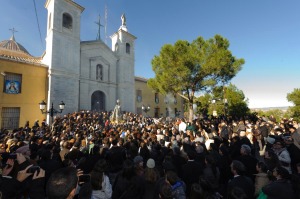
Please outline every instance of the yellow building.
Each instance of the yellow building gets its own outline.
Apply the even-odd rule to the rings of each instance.
[[[140,77],[135,77],[136,100],[135,105],[137,114],[143,114],[144,116],[155,117],[157,118],[162,117],[181,117],[183,114],[183,98],[177,95],[167,94],[169,95],[163,95],[159,93],[156,92],[147,86],[147,79]]]
[[[16,42],[13,35],[9,40],[0,41],[0,87],[2,88],[0,91],[0,128],[14,129],[24,125],[26,121],[30,121],[30,127],[33,126],[34,121],[38,119],[41,121],[46,116],[41,113],[39,106],[39,101],[47,99],[47,83],[48,67],[41,63],[41,57],[32,57],[23,46]]]

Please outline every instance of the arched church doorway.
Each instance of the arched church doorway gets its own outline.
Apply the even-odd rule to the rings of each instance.
[[[91,99],[91,110],[94,111],[105,111],[105,94],[101,91],[96,91],[92,94]]]

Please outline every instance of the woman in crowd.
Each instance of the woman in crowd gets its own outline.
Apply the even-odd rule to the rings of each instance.
[[[147,160],[146,167],[144,175],[145,181],[145,193],[143,197],[143,199],[153,199],[154,195],[156,182],[157,182],[159,178],[160,178],[159,173],[155,167],[155,163],[154,159],[151,159],[151,158]]]
[[[281,199],[285,198],[292,199],[296,199],[295,195],[291,182],[289,181],[290,175],[288,170],[283,167],[277,167],[273,170],[273,174],[276,179],[274,182],[272,182],[264,187],[262,188],[262,192],[266,195],[268,199]]]
[[[265,163],[263,162],[258,162],[256,168],[258,173],[256,174],[255,175],[255,196],[259,196],[258,195],[262,188],[263,187],[268,184],[270,180],[269,180],[267,172],[267,167]]]
[[[109,180],[108,176],[106,174],[107,164],[106,160],[102,159],[100,159],[96,164],[90,175],[91,175],[91,180],[92,190],[92,195],[91,199],[110,199],[112,194],[112,187]]]

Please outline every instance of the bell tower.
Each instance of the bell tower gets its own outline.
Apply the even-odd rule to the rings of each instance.
[[[51,103],[55,104],[59,104],[60,101],[64,101],[66,105],[65,108],[64,113],[68,113],[78,111],[79,96],[80,50],[80,25],[81,13],[83,12],[84,8],[71,0],[46,0],[45,7],[48,11],[47,33],[46,40],[46,52],[43,58],[43,62],[49,66],[48,100],[48,111]]]
[[[135,81],[134,77],[135,57],[135,50],[134,46],[136,38],[135,36],[129,33],[126,24],[126,18],[124,13],[121,17],[122,24],[118,31],[111,36],[112,42],[112,50],[116,55],[119,59],[117,65],[117,83],[118,87],[117,92],[117,97],[120,101],[124,111],[136,112],[135,107]]]

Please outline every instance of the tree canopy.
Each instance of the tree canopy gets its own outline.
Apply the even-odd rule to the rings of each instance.
[[[234,57],[229,49],[229,41],[225,38],[219,35],[215,35],[214,37],[207,40],[200,37],[190,43],[189,41],[179,40],[173,45],[167,44],[162,47],[159,55],[154,56],[152,60],[152,68],[155,74],[155,77],[149,79],[148,84],[150,87],[163,94],[170,93],[176,93],[187,100],[189,108],[189,119],[191,120],[193,116],[193,105],[195,92],[202,92],[207,93],[211,92],[214,87],[218,85],[223,85],[230,81],[241,69],[245,59],[238,59]]]
[[[293,92],[287,94],[287,99],[288,101],[293,103],[294,105],[294,106],[289,108],[290,112],[291,110],[292,116],[293,118],[298,120],[299,122],[300,120],[300,90],[299,88],[295,88],[293,91]]]
[[[217,87],[213,90],[212,94],[206,94],[195,99],[197,105],[197,109],[198,113],[199,113],[206,116],[207,115],[212,115],[215,110],[219,117],[221,115],[226,116],[230,115],[231,118],[235,119],[239,119],[249,114],[250,112],[247,103],[248,100],[246,99],[244,94],[243,91],[239,90],[235,85],[231,84],[227,86]],[[214,100],[214,103],[211,102]]]

